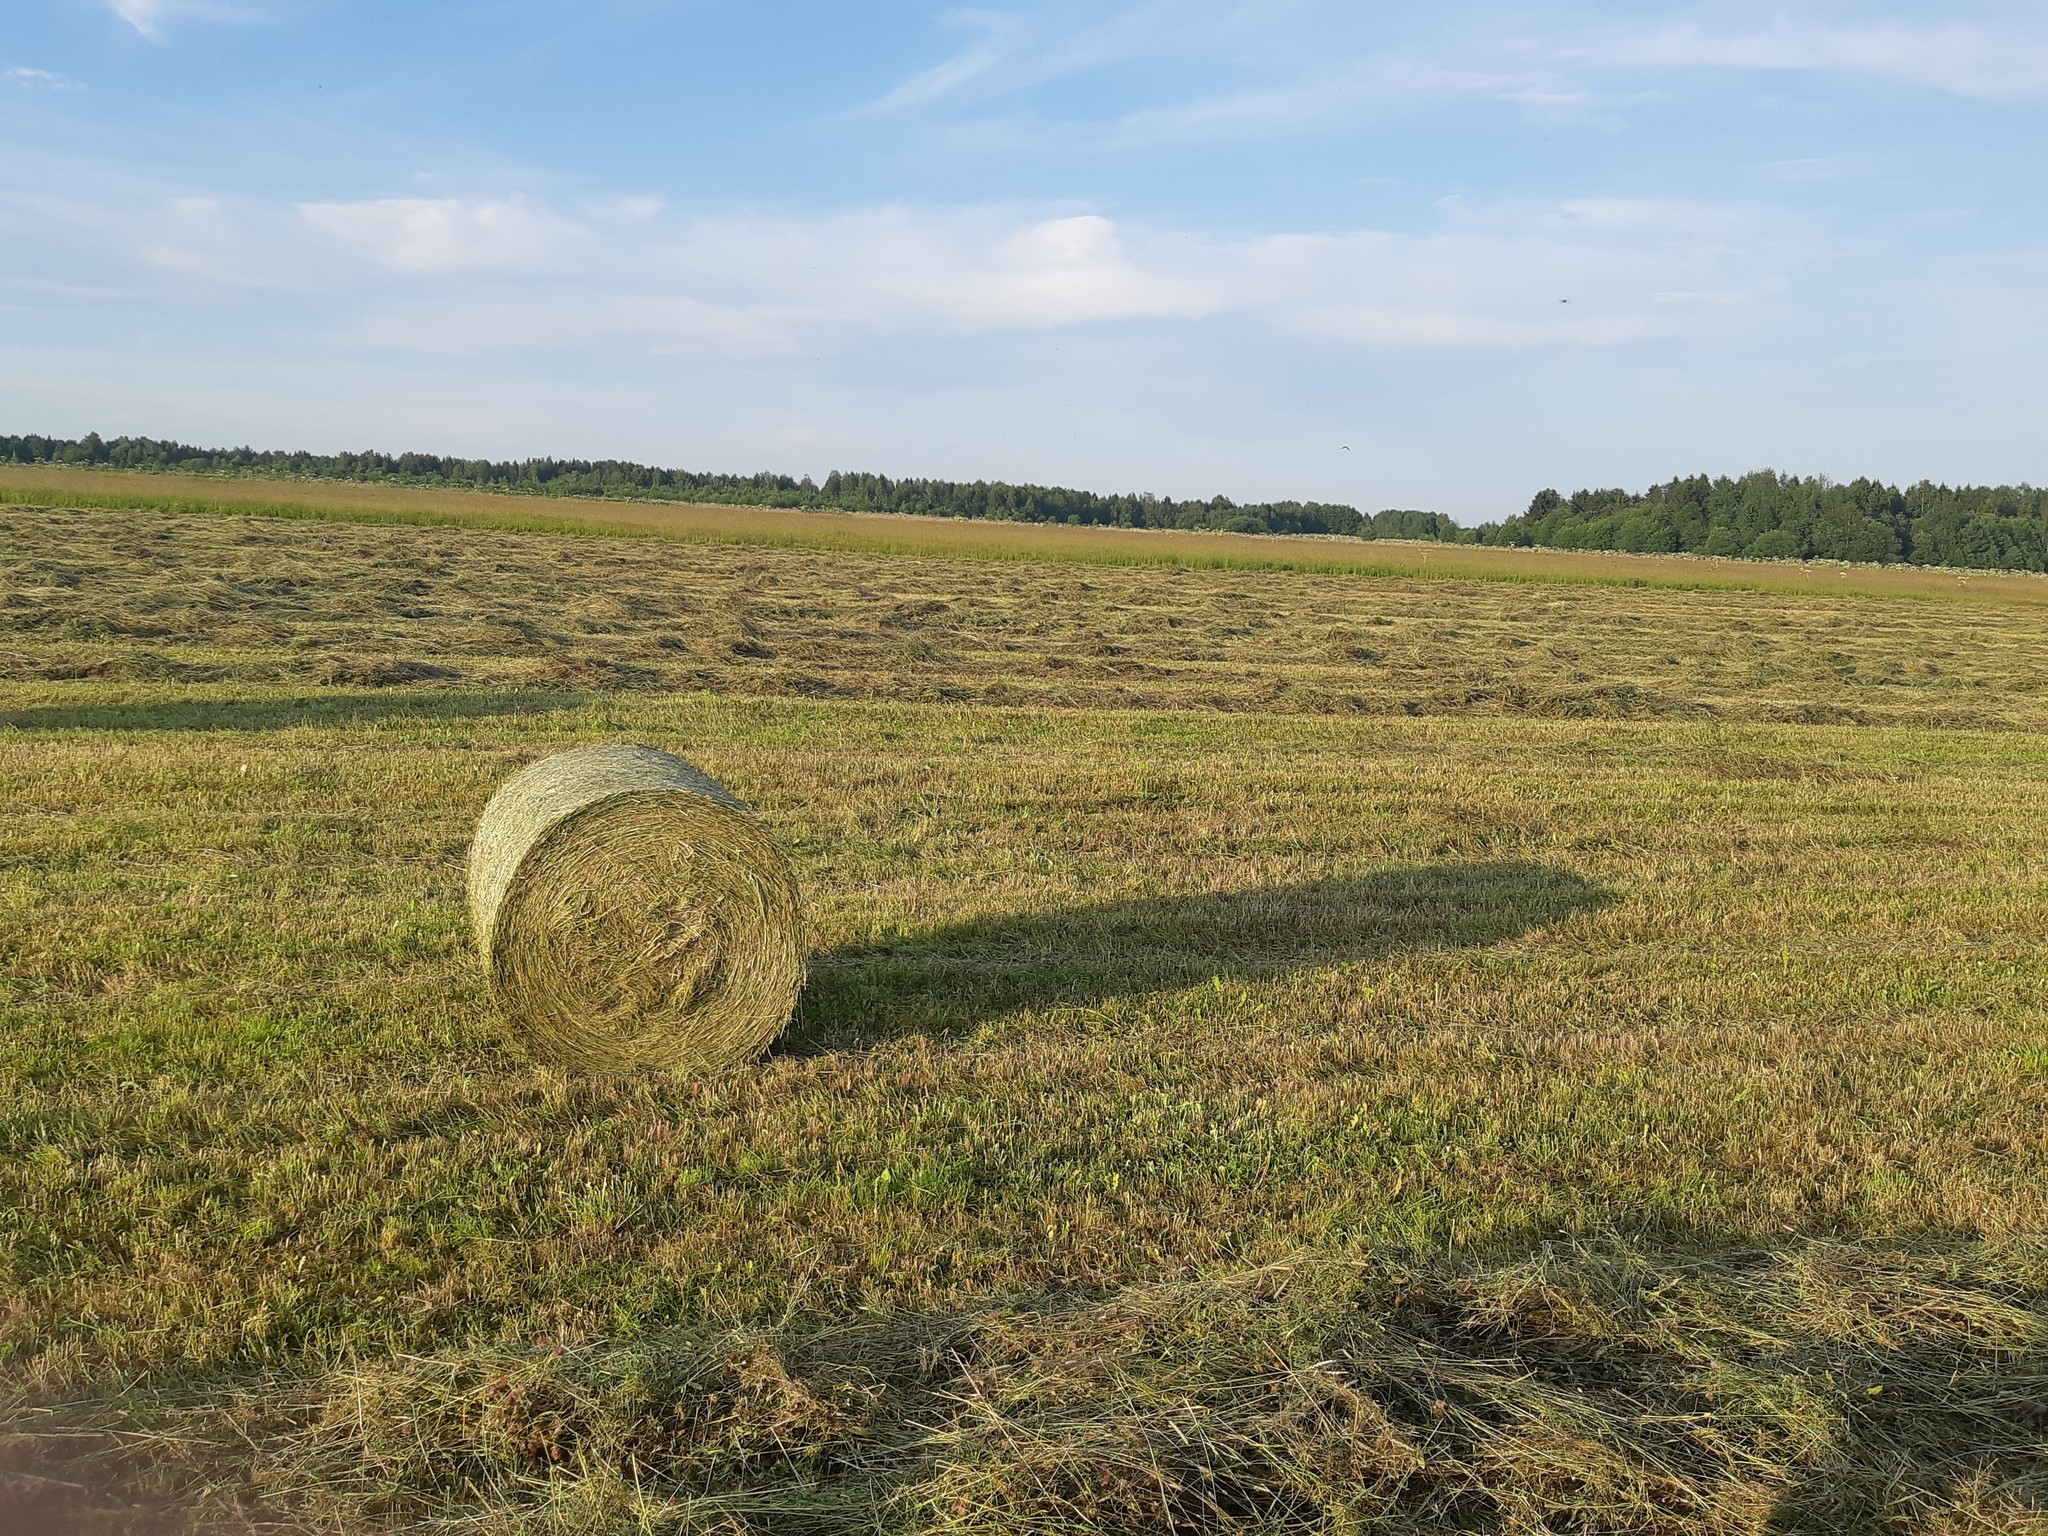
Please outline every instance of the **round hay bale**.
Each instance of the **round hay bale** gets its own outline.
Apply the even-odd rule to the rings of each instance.
[[[533,763],[499,788],[482,813],[470,852],[467,893],[478,947],[498,1005],[538,1052],[565,1065],[605,1069],[709,1067],[753,1058],[782,1032],[804,980],[803,928],[797,887],[788,865],[744,805],[718,782],[680,758],[647,747],[618,745],[572,749]]]

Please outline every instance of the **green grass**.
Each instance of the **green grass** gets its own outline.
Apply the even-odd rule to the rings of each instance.
[[[2040,1531],[2048,1378],[2047,749],[2025,613],[1839,598],[1052,567],[225,520],[12,513],[0,622],[0,1038],[0,1367],[11,1390],[74,1425],[134,1414],[290,1518],[362,1528],[995,1531]],[[693,1080],[572,1078],[529,1062],[491,1016],[464,937],[462,850],[492,786],[545,751],[602,739],[680,750],[760,809],[797,865],[815,920],[814,981],[792,1033],[765,1062]]]

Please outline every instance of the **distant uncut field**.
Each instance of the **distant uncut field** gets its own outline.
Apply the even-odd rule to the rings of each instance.
[[[1013,547],[1003,562],[478,529],[8,507],[0,521],[0,1379],[13,1397],[0,1472],[107,1425],[148,1432],[64,1479],[230,1490],[290,1528],[590,1532],[2048,1532],[2048,644],[2028,581],[1855,571],[1896,597],[1808,590],[1586,585],[1570,557],[1519,556],[1516,581],[1028,561]],[[792,1033],[765,1062],[692,1081],[575,1079],[532,1064],[498,1035],[466,944],[461,859],[478,809],[507,773],[560,746],[616,739],[683,752],[760,809],[797,865],[815,920],[814,980]]]

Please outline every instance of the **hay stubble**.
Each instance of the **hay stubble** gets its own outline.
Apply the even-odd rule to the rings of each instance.
[[[2037,1532],[2048,1498],[2040,1447],[2048,1208],[2048,780],[2037,629],[1961,605],[1151,571],[1093,571],[562,540],[278,523],[82,515],[65,524],[16,514],[5,646],[28,663],[0,696],[0,1344],[8,1386],[81,1397],[158,1392],[253,1437],[267,1484],[328,1523],[551,1530],[1163,1531],[1404,1529]],[[566,1075],[503,1047],[464,918],[464,854],[479,811],[507,774],[555,749],[633,740],[676,742],[770,824],[813,898],[813,983],[787,1050],[692,1077]],[[297,666],[396,653],[462,675],[382,687],[323,684]],[[603,695],[523,674],[569,654],[667,673],[661,687]],[[1554,718],[1538,704],[1626,682],[1673,705],[1637,718]],[[1344,672],[1376,713],[1336,712]],[[833,688],[799,697],[791,665]]]

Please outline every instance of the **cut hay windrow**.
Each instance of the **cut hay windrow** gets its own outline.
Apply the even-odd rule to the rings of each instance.
[[[477,942],[495,999],[534,1051],[567,1066],[615,1070],[654,1067],[688,1071],[746,1060],[762,1052],[789,1020],[804,979],[804,939],[798,890],[788,865],[749,810],[724,786],[679,757],[642,746],[597,746],[562,752],[532,764],[499,788],[479,820],[469,859],[469,903]]]

